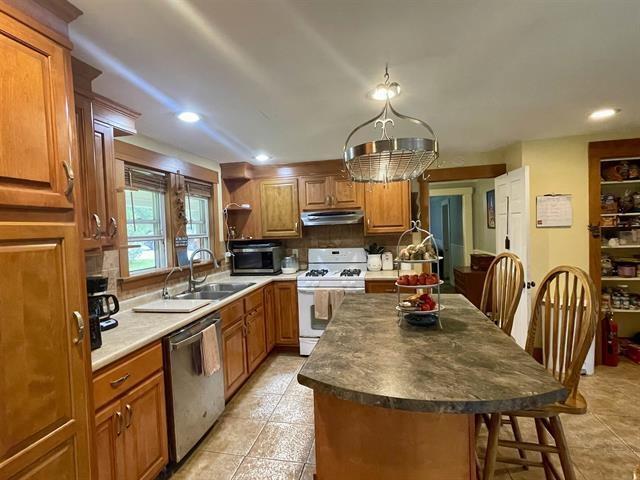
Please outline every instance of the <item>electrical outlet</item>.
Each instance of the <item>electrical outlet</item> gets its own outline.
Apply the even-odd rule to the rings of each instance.
[[[292,249],[291,251],[293,256],[295,256],[299,258],[298,251],[297,247],[296,249]]]

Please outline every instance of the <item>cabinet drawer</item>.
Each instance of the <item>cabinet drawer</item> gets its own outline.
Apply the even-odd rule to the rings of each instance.
[[[365,284],[365,289],[366,293],[396,293],[395,280],[389,281],[367,281]]]
[[[245,312],[244,308],[244,304],[242,298],[222,308],[220,312],[221,322],[221,327],[223,330],[233,325],[236,321],[241,320]]]
[[[245,312],[248,312],[262,305],[263,299],[263,294],[262,289],[260,289],[246,296],[244,299]]]
[[[163,356],[161,343],[157,342],[150,347],[146,348],[141,351],[137,352],[112,366],[105,367],[105,369],[100,370],[93,380],[94,400],[96,410],[142,381],[156,371],[163,369]]]

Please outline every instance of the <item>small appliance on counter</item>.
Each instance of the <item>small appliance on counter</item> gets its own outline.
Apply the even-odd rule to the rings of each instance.
[[[108,286],[108,278],[100,276],[88,276],[86,282],[88,301],[88,306],[90,330],[91,349],[93,350],[102,347],[102,339],[101,332],[115,328],[118,324],[117,320],[110,317],[119,311],[119,303],[116,295],[105,293]]]
[[[282,259],[281,265],[282,273],[287,274],[291,274],[296,273],[299,269],[299,264],[297,256],[293,255],[294,256],[287,256]]]
[[[394,266],[393,255],[393,253],[388,251],[382,254],[382,270],[385,271],[393,270]]]
[[[281,263],[284,256],[284,248],[280,242],[259,241],[245,242],[236,241],[231,243],[231,261],[232,275],[271,275],[281,273]]]

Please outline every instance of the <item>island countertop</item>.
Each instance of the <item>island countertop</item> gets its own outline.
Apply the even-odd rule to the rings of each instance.
[[[543,406],[565,399],[568,392],[548,372],[461,295],[444,293],[441,298],[444,308],[441,313],[442,330],[407,325],[404,321],[398,326],[395,306],[397,299],[396,294],[370,294],[347,296],[298,376],[298,382],[324,394],[366,405],[412,411],[470,414],[509,411]]]

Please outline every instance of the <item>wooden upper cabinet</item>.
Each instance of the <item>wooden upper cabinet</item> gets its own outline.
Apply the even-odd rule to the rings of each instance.
[[[409,228],[410,224],[410,185],[408,181],[403,182],[392,182],[387,184],[377,183],[369,185],[365,185],[365,235],[374,234],[399,233]]]
[[[307,176],[305,177],[300,177],[300,206],[301,210],[318,210],[335,209],[358,208],[362,207],[362,189],[359,185],[339,176]]]
[[[0,437],[0,478],[43,478],[90,479],[90,450],[88,434],[88,384],[84,362],[90,362],[89,322],[81,317],[86,302],[79,264],[79,247],[76,227],[72,224],[56,224],[1,223],[0,229],[0,302],[2,313],[0,324],[0,363],[3,372],[0,378],[0,423],[2,430]]]
[[[261,181],[260,189],[262,222],[262,234],[264,238],[299,237],[301,232],[299,211],[297,178],[286,178],[282,179],[273,179]]]
[[[359,184],[339,176],[332,177],[333,193],[333,208],[343,209],[348,208],[361,208],[363,203],[363,184]]]
[[[47,37],[0,11],[0,57],[1,61],[0,102],[0,206],[69,209],[73,208],[73,191],[75,172],[73,139],[70,126],[74,124],[73,111],[70,71],[70,56],[68,50]]]
[[[275,316],[276,324],[276,344],[286,346],[299,346],[298,304],[297,297],[297,287],[295,281],[279,281],[274,283]]]

